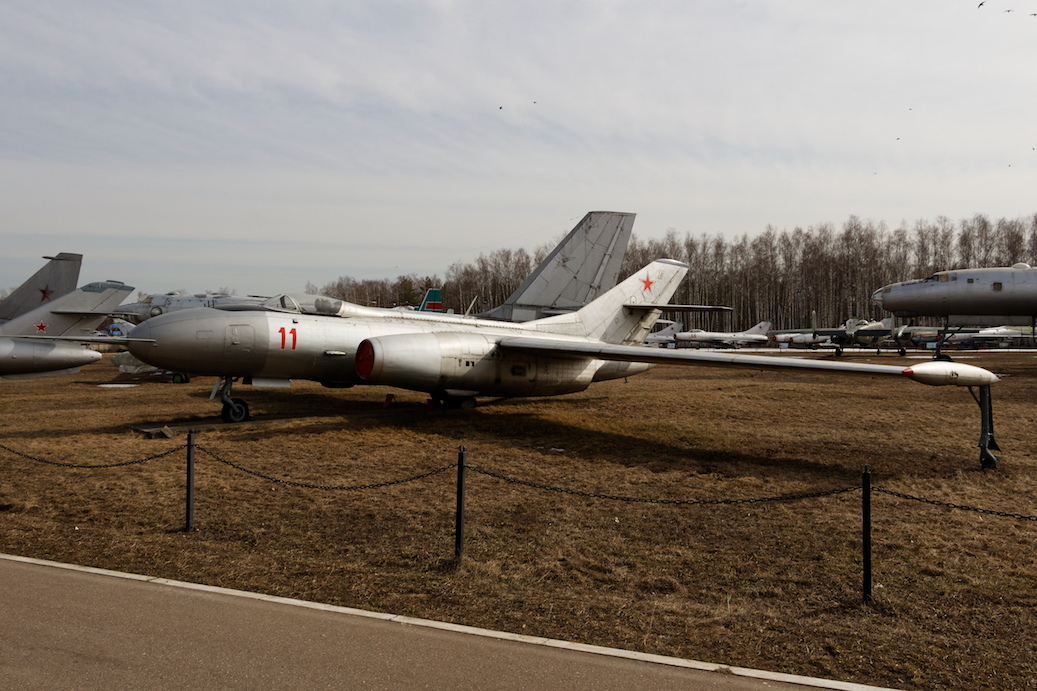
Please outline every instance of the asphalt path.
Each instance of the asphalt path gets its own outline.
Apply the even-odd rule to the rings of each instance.
[[[757,691],[820,688],[860,691],[874,687],[789,676],[491,631],[166,580],[0,555],[0,689],[368,689],[379,690],[444,689],[637,690]]]

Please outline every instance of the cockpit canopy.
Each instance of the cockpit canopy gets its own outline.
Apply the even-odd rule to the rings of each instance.
[[[347,316],[350,311],[348,307],[349,303],[324,296],[305,294],[280,294],[262,302],[262,309],[273,311],[330,316]]]

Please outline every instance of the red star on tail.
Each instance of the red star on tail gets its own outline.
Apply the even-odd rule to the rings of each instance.
[[[41,332],[45,333],[47,326],[41,321],[39,324],[35,325],[36,330],[37,328],[37,333]]]
[[[640,279],[644,285],[643,290],[651,292],[652,285],[655,283],[651,280],[649,275],[646,272],[646,276],[644,279]]]

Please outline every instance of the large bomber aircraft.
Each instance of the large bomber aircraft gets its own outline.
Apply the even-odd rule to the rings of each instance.
[[[1009,267],[952,270],[937,272],[926,278],[887,285],[873,293],[872,300],[897,317],[914,317],[927,316],[943,318],[948,326],[1023,326],[1032,327],[1037,316],[1037,270],[1022,262]]]
[[[63,252],[53,257],[42,257],[50,261],[0,302],[0,323],[6,322],[71,292],[76,288],[83,255]]]
[[[97,338],[92,335],[94,331],[116,306],[131,294],[133,288],[117,281],[91,283],[0,325],[0,377],[11,379],[23,379],[54,376],[77,372],[81,366],[101,359],[99,352],[83,348],[81,344],[87,342],[111,342],[111,338]]]
[[[992,372],[960,363],[932,361],[906,368],[886,365],[645,348],[641,344],[689,269],[686,264],[672,260],[659,259],[577,311],[523,323],[495,322],[424,313],[370,308],[318,296],[278,295],[257,308],[227,310],[200,308],[162,315],[146,321],[131,331],[130,351],[141,360],[161,368],[220,377],[212,393],[221,397],[224,421],[237,422],[250,417],[246,402],[231,395],[233,381],[270,386],[289,386],[292,378],[315,380],[327,386],[378,384],[425,392],[442,402],[470,408],[478,396],[544,396],[582,391],[592,383],[638,374],[659,363],[736,367],[801,369],[854,374],[902,376],[930,385],[979,386],[982,396],[981,463],[996,467],[990,410],[989,385],[999,380]]]

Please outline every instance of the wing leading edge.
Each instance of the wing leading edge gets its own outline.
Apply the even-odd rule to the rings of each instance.
[[[580,358],[593,358],[603,360],[717,367],[736,367],[756,369],[786,369],[862,375],[904,376],[921,383],[932,385],[983,386],[998,382],[1000,378],[987,370],[971,365],[946,361],[929,361],[907,367],[798,358],[706,352],[651,349],[638,346],[613,345],[597,342],[517,337],[504,339],[497,344],[503,349],[534,354]]]

